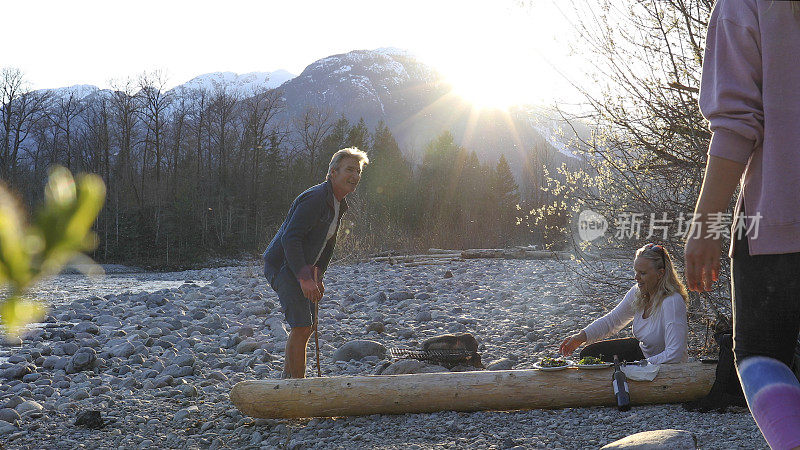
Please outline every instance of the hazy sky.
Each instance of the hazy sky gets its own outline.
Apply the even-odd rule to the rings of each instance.
[[[298,75],[306,66],[319,58],[356,49],[395,47],[406,49],[447,76],[467,96],[482,101],[503,103],[512,99],[540,102],[570,95],[571,89],[559,72],[573,76],[580,63],[567,56],[570,31],[566,20],[551,0],[419,1],[386,2],[377,0],[313,1],[272,1],[230,0],[223,2],[170,0],[125,2],[116,0],[54,1],[27,0],[3,3],[4,44],[0,50],[0,66],[20,68],[33,88],[52,88],[84,83],[108,88],[110,80],[134,76],[146,70],[165,69],[171,85],[177,85],[203,73],[223,71],[242,73],[283,69]]]

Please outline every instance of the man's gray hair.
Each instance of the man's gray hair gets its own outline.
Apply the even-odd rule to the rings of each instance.
[[[327,174],[326,179],[330,178],[332,171],[338,168],[343,158],[352,158],[358,161],[362,170],[364,165],[369,164],[369,159],[366,153],[355,147],[350,147],[339,150],[332,156]]]

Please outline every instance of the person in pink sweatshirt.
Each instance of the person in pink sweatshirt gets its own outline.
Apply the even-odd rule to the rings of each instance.
[[[749,407],[768,444],[777,449],[800,447],[800,384],[790,369],[800,326],[800,139],[800,3],[791,1],[752,0],[717,0],[709,22],[699,101],[701,112],[709,121],[712,134],[704,180],[695,210],[695,225],[701,231],[687,239],[685,250],[685,270],[689,290],[708,291],[719,276],[721,246],[718,234],[706,233],[709,217],[726,210],[737,184],[741,187],[734,214],[735,218],[729,254],[731,259],[734,332],[734,352],[737,369]]]

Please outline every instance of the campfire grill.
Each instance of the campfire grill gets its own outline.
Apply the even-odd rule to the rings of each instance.
[[[425,361],[437,363],[442,363],[450,365],[456,365],[460,363],[471,364],[475,361],[480,361],[480,356],[477,352],[465,349],[433,349],[425,351],[399,348],[390,348],[389,353],[393,358],[400,359],[416,359],[421,361]]]

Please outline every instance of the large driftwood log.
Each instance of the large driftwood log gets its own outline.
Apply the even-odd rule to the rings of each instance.
[[[601,256],[584,253],[576,257],[571,252],[557,251],[535,250],[528,247],[512,247],[514,248],[494,249],[468,249],[461,252],[461,257],[465,259],[494,258],[508,259],[551,260],[569,261],[576,258],[593,261],[603,259],[620,259],[616,257],[607,257],[601,258]]]
[[[382,256],[369,259],[376,262],[389,261],[398,263],[401,262],[414,262],[418,260],[447,261],[461,259],[460,253],[455,253],[451,254],[412,255],[396,256]]]
[[[567,260],[572,259],[572,255],[567,252],[546,251],[534,250],[521,247],[516,248],[500,249],[469,249],[461,252],[461,256],[466,259],[489,258],[518,259],[544,259]]]
[[[532,370],[485,371],[378,376],[346,376],[322,378],[246,381],[235,384],[230,394],[231,400],[242,413],[257,418],[289,418],[432,412],[445,410],[460,411],[535,409],[616,405],[611,382],[612,369],[586,370],[569,369],[553,372]],[[662,365],[657,378],[651,382],[629,381],[632,404],[674,403],[700,399],[708,393],[713,383],[716,364],[687,363]]]

